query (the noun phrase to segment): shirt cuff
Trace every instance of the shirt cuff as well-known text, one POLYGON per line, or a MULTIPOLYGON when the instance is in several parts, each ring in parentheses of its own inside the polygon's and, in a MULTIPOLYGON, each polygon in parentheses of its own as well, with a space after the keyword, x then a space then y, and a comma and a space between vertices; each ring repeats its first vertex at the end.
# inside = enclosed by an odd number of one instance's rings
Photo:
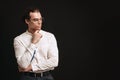
POLYGON ((38 70, 38 66, 37 68, 36 63, 33 63, 31 64, 32 68, 33 73, 34 72, 38 70))
POLYGON ((31 53, 32 56, 33 54, 35 49, 36 51, 37 49, 37 48, 35 44, 31 43, 28 48, 28 49, 31 53))
POLYGON ((32 43, 31 42, 30 48, 34 50, 37 49, 36 45, 32 43))

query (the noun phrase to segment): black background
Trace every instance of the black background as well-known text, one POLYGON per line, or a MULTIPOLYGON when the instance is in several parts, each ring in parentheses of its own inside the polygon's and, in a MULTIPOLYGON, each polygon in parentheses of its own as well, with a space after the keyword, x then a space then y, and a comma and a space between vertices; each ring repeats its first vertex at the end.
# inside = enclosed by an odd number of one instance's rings
POLYGON ((19 74, 17 68, 16 60, 14 55, 13 44, 13 38, 18 35, 25 31, 27 27, 23 23, 21 20, 22 15, 26 7, 34 5, 39 7, 44 18, 44 24, 43 29, 53 33, 56 37, 58 43, 59 51, 59 65, 52 73, 55 79, 56 80, 111 80, 119 80, 120 70, 119 55, 120 51, 120 41, 119 37, 120 31, 119 33, 120 21, 120 6, 118 1, 105 1, 107 0, 94 1, 88 0, 90 1, 83 0, 85 1, 67 0, 2 0, 0 4, 0 43, 1 41, 0 50, 1 57, 0 60, 1 67, 0 73, 1 71, 1 75, 0 77, 4 80, 19 80, 19 74))

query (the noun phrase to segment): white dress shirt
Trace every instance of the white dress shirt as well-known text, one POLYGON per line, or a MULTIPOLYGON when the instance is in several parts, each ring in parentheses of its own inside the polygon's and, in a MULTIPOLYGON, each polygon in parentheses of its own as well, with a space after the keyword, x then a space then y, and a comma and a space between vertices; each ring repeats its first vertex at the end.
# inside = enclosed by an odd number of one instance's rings
POLYGON ((58 66, 58 51, 57 42, 55 36, 51 33, 46 31, 40 30, 40 32, 39 32, 42 36, 42 37, 39 42, 35 44, 31 43, 32 35, 31 33, 27 31, 18 36, 14 38, 14 44, 15 56, 17 60, 17 62, 20 67, 27 68, 30 63, 32 67, 32 71, 35 72, 42 72, 50 70, 52 70, 56 67, 58 66), (36 52, 32 61, 33 62, 30 62, 35 50, 36 50, 36 52))

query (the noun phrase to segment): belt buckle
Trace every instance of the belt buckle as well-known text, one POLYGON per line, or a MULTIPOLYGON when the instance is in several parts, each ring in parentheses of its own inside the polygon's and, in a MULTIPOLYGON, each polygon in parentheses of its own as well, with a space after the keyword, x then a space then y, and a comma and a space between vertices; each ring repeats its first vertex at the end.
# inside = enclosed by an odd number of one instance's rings
POLYGON ((36 78, 36 73, 34 75, 36 78))
MULTIPOLYGON (((38 77, 36 72, 34 75, 36 77, 38 77)), ((42 74, 41 72, 40 77, 43 77, 43 73, 42 74)))
POLYGON ((41 77, 43 77, 43 72, 41 72, 41 77))

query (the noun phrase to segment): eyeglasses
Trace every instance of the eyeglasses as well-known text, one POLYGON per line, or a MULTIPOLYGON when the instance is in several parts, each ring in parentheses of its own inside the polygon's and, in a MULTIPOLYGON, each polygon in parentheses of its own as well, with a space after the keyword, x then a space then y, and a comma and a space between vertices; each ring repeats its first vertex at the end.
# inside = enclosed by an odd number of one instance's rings
POLYGON ((30 19, 30 21, 35 22, 43 21, 43 17, 41 18, 36 18, 30 19))

